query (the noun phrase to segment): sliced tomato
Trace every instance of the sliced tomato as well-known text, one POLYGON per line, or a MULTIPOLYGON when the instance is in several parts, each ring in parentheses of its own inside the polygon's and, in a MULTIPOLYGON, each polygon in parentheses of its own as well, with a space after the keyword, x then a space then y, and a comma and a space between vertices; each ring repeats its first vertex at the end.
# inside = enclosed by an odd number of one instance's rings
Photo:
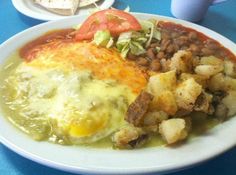
POLYGON ((95 13, 88 17, 79 29, 77 33, 76 34, 76 39, 79 40, 87 40, 92 39, 95 33, 99 30, 109 30, 112 35, 116 36, 123 32, 130 31, 136 31, 141 30, 141 26, 136 18, 130 14, 126 12, 120 10, 112 9, 107 9, 109 10, 105 10, 99 11, 95 13))

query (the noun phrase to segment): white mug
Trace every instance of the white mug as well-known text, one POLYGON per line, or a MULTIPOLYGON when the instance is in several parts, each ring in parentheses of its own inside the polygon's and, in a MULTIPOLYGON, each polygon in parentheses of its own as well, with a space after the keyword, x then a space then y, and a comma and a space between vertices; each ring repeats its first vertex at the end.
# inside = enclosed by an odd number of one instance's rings
POLYGON ((177 18, 194 22, 200 21, 205 15, 210 5, 217 4, 225 1, 227 0, 172 0, 171 5, 171 11, 174 17, 175 16, 177 18))

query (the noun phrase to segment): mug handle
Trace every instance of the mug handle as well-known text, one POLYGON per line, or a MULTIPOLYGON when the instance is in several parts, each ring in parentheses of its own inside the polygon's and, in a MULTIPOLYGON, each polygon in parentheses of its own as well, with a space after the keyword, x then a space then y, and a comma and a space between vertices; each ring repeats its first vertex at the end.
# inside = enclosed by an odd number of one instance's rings
POLYGON ((222 3, 228 0, 213 0, 212 3, 212 5, 219 4, 217 3, 222 3))

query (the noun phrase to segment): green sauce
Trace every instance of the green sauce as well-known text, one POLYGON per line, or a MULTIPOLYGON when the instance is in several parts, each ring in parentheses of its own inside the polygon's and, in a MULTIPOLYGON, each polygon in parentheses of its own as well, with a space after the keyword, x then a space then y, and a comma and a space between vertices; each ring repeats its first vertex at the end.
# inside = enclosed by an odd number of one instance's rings
MULTIPOLYGON (((54 126, 53 121, 48 122, 47 120, 39 119, 35 123, 34 116, 31 118, 25 118, 20 115, 22 109, 16 108, 9 108, 7 102, 12 100, 16 93, 12 88, 6 88, 6 84, 5 81, 19 65, 23 61, 19 57, 18 53, 15 53, 11 56, 10 56, 0 69, 0 109, 9 120, 12 123, 19 129, 23 131, 31 137, 36 140, 47 140, 51 142, 56 143, 67 145, 73 144, 66 135, 63 135, 52 133, 52 127, 54 126)), ((192 130, 190 134, 190 139, 196 136, 203 134, 208 130, 212 128, 221 122, 215 118, 211 116, 206 116, 205 114, 197 113, 192 116, 192 130)), ((105 138, 99 140, 91 144, 81 144, 84 146, 99 148, 112 148, 111 137, 110 135, 105 138)), ((151 135, 149 141, 145 145, 145 147, 153 147, 165 145, 165 143, 160 135, 151 135)), ((122 90, 120 90, 117 95, 117 89, 110 89, 109 93, 113 93, 114 98, 116 98, 122 90)), ((127 108, 128 104, 124 106, 121 101, 120 107, 121 105, 123 116, 127 108)), ((84 93, 92 93, 92 89, 87 88, 84 93)), ((99 92, 103 95, 109 92, 105 88, 103 91, 99 92)), ((101 88, 101 84, 95 84, 93 88, 101 88)), ((129 98, 131 102, 134 98, 134 96, 130 97, 129 98)), ((120 115, 116 110, 115 112, 120 115)))

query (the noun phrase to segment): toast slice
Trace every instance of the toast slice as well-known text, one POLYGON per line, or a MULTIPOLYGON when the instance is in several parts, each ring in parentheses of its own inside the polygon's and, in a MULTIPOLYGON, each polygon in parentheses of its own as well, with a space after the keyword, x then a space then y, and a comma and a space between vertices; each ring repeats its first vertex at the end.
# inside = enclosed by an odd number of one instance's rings
POLYGON ((34 0, 34 2, 45 8, 50 11, 58 14, 67 16, 72 15, 74 15, 79 5, 80 0, 34 0))

